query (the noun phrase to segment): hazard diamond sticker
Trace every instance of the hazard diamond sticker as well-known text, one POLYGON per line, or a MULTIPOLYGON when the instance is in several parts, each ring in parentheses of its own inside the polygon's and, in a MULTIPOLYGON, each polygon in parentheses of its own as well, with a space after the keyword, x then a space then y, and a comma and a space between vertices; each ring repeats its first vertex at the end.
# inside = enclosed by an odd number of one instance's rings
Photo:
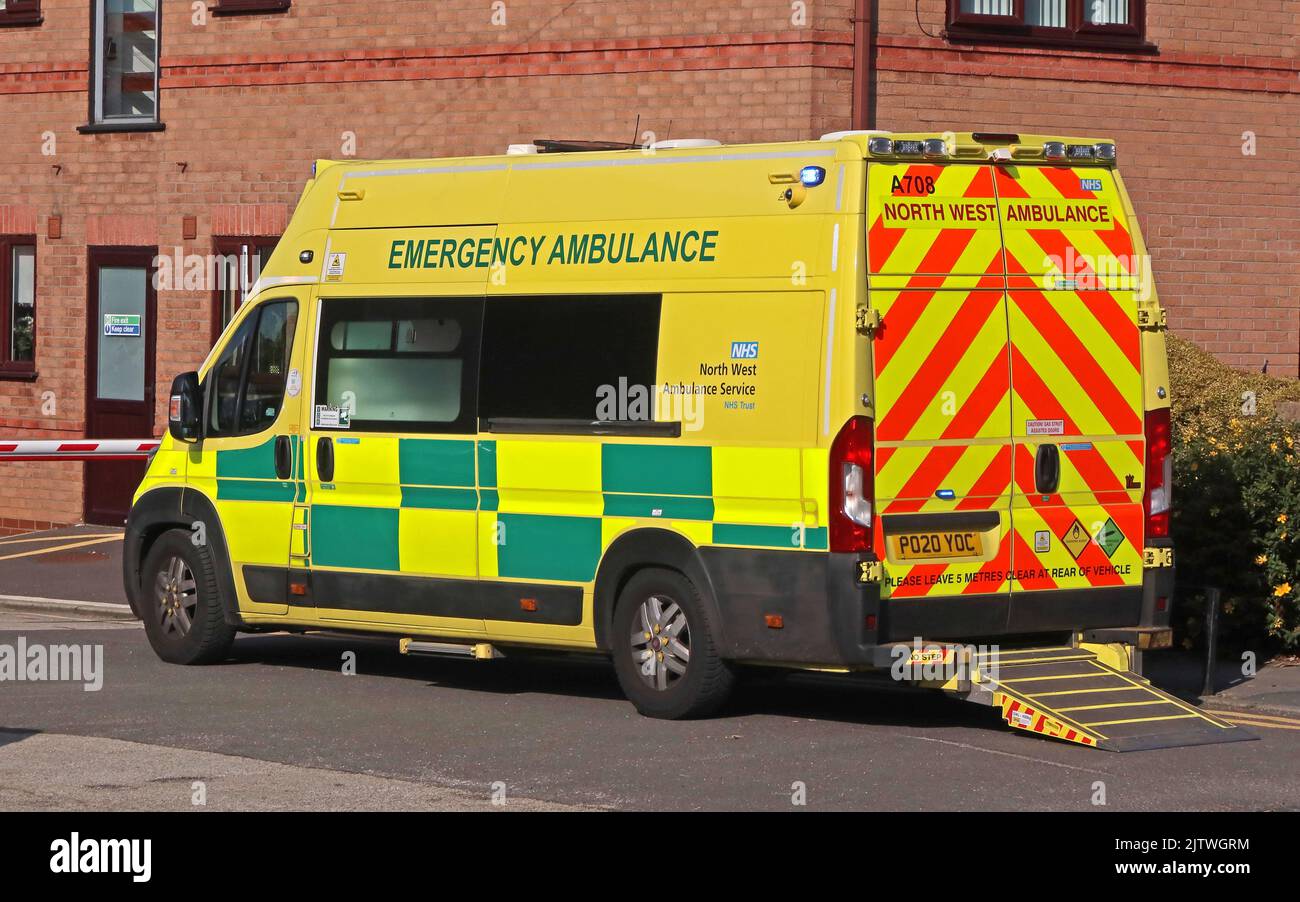
POLYGON ((1123 542, 1125 537, 1113 520, 1109 518, 1101 528, 1095 538, 1096 543, 1106 554, 1109 559, 1123 542))
POLYGON ((1062 542, 1076 559, 1077 559, 1089 542, 1090 538, 1089 534, 1077 518, 1061 537, 1062 542))

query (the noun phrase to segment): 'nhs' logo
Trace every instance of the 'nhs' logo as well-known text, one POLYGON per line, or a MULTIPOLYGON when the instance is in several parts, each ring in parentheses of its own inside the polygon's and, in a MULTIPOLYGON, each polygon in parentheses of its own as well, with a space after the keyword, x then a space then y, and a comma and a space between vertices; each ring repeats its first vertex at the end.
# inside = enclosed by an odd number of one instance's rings
POLYGON ((731 342, 731 359, 757 359, 759 351, 759 343, 755 341, 753 342, 731 342))
POLYGON ((1081 190, 1095 192, 1103 190, 1102 182, 1100 179, 1086 178, 1080 178, 1080 184, 1081 190))

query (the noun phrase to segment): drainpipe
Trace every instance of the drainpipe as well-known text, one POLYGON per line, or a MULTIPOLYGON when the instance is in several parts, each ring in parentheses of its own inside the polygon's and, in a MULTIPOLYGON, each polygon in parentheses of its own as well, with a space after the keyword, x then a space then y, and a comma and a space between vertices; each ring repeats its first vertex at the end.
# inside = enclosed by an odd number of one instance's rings
POLYGON ((878 30, 878 0, 855 0, 853 20, 854 29, 853 48, 853 90, 852 129, 875 129, 876 101, 875 43, 878 30))

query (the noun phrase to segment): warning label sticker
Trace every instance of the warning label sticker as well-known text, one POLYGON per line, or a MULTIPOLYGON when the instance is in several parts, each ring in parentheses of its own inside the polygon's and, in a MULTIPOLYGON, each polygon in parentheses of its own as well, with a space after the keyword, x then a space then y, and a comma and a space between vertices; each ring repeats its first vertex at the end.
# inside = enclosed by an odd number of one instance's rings
POLYGON ((341 281, 344 274, 346 262, 346 253, 332 252, 326 256, 324 281, 341 281))
POLYGON ((1105 552, 1108 557, 1113 557, 1114 553, 1124 541, 1124 535, 1112 519, 1109 518, 1101 528, 1095 538, 1096 544, 1105 552))
POLYGON ((1026 421, 1026 435, 1060 435, 1064 433, 1064 421, 1060 419, 1044 419, 1040 420, 1030 420, 1026 421))
POLYGON ((317 405, 314 411, 313 424, 314 428, 345 429, 350 428, 350 410, 346 407, 334 407, 330 405, 317 405))
POLYGON ((1061 537, 1061 541, 1077 560, 1090 541, 1090 536, 1077 517, 1061 537))

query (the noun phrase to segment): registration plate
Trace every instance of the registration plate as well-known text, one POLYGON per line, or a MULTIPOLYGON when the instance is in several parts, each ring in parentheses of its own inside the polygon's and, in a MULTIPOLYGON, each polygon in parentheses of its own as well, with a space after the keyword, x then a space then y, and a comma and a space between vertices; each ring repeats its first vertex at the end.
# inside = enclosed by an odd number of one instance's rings
POLYGON ((901 561, 965 558, 981 558, 983 554, 982 534, 975 531, 944 531, 940 530, 889 536, 894 558, 901 561))

